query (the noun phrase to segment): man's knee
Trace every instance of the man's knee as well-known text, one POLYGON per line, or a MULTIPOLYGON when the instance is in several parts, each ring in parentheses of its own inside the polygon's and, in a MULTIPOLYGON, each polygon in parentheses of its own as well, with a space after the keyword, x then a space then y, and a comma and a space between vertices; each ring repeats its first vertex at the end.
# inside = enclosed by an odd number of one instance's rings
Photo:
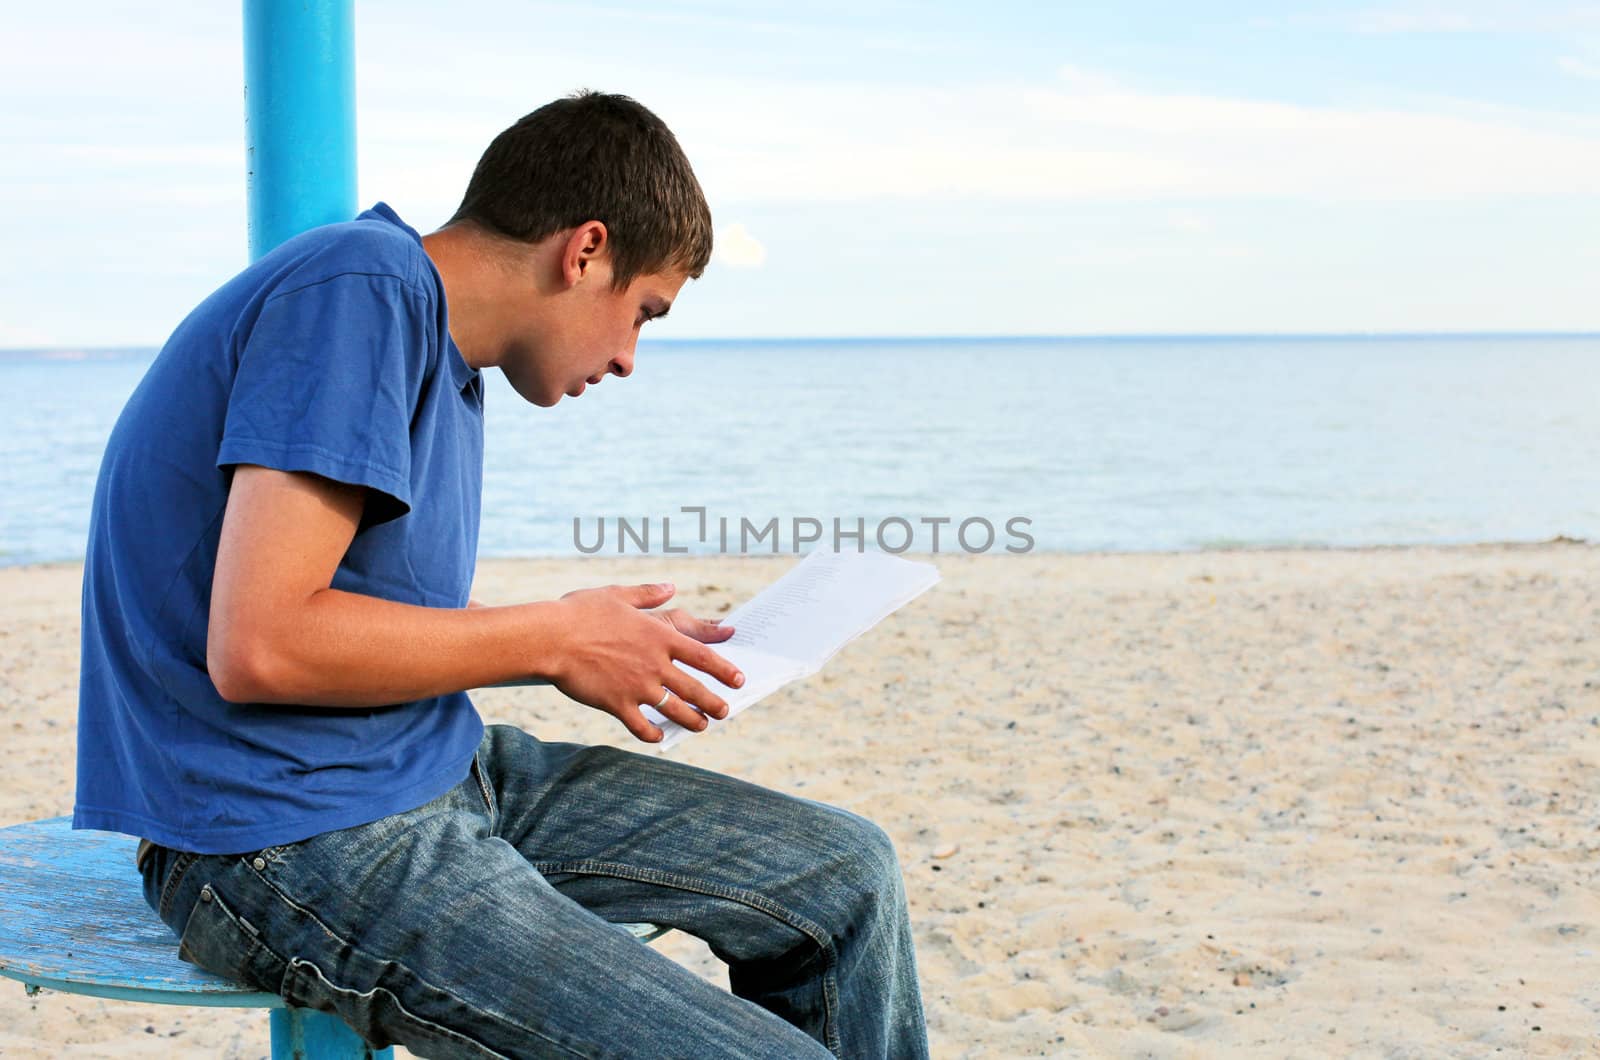
POLYGON ((857 899, 875 900, 879 904, 897 905, 904 901, 902 870, 894 843, 885 830, 865 817, 835 807, 824 807, 828 812, 825 826, 828 846, 833 853, 834 867, 833 883, 853 893, 857 899))

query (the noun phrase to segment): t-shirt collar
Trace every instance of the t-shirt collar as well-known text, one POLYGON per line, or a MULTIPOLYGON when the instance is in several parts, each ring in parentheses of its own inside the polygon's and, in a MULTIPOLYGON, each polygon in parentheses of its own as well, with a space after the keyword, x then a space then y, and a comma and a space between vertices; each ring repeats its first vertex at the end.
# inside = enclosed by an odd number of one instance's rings
POLYGON ((420 246, 422 242, 422 238, 419 232, 404 222, 394 210, 385 202, 379 201, 367 212, 377 215, 386 221, 402 229, 420 246))
MULTIPOLYGON (((468 364, 446 329, 447 360, 453 379, 459 390, 464 390, 478 378, 479 372, 468 364)), ((386 202, 378 201, 367 212, 375 215, 405 231, 421 247, 422 238, 419 232, 404 222, 386 202)))

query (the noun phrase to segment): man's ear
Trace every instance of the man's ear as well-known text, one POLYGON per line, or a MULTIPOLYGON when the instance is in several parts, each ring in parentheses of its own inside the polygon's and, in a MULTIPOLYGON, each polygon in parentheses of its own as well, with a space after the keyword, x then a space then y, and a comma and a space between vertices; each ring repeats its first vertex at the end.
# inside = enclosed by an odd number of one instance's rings
POLYGON ((590 220, 573 229, 566 241, 562 257, 562 272, 565 283, 568 288, 589 277, 594 266, 609 259, 609 237, 605 224, 597 220, 590 220))

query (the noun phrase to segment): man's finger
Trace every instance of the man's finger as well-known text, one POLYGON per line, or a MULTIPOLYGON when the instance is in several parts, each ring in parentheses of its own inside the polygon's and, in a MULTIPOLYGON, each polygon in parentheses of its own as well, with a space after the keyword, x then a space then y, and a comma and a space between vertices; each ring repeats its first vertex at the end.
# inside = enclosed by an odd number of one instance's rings
POLYGON ((621 722, 631 735, 643 742, 652 743, 660 742, 664 737, 664 732, 658 727, 647 720, 639 707, 635 706, 615 711, 614 715, 621 722))
POLYGON ((674 641, 672 650, 675 658, 715 678, 730 687, 741 687, 744 680, 743 675, 734 664, 693 638, 681 636, 674 641))
POLYGON ((727 711, 727 704, 725 700, 708 689, 700 682, 678 667, 674 667, 665 680, 666 687, 680 699, 699 711, 719 719, 726 717, 727 711))
POLYGON ((661 706, 656 708, 658 712, 687 729, 696 732, 703 731, 709 724, 704 715, 675 693, 669 693, 666 702, 661 706))
POLYGON ((683 610, 675 610, 669 613, 669 620, 678 631, 703 643, 718 643, 729 639, 734 633, 734 627, 723 625, 718 622, 700 619, 683 610))
POLYGON ((669 600, 675 594, 675 586, 670 582, 649 583, 619 588, 624 598, 633 606, 644 609, 657 607, 669 600))

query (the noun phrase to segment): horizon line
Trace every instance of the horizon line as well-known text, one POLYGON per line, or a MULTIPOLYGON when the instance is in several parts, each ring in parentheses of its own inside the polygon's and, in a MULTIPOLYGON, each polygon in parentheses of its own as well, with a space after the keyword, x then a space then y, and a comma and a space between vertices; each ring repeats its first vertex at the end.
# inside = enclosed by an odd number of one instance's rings
POLYGON ((652 344, 765 342, 769 343, 842 342, 1012 342, 1047 341, 1075 342, 1166 341, 1176 340, 1209 341, 1290 340, 1296 341, 1345 340, 1526 338, 1600 339, 1600 330, 1402 331, 1358 330, 1354 331, 1170 332, 1093 332, 1071 333, 848 335, 703 337, 671 337, 640 339, 652 344))
MULTIPOLYGON (((1005 343, 1047 341, 1072 342, 1249 341, 1342 341, 1514 339, 1600 339, 1600 330, 1567 330, 1407 331, 1357 330, 1351 331, 1084 332, 1078 333, 950 334, 877 334, 837 335, 686 337, 641 338, 641 344, 666 345, 760 343, 899 343, 938 342, 1005 343)), ((160 349, 164 343, 107 344, 62 343, 47 345, 0 346, 0 355, 70 351, 89 353, 126 353, 160 349)))

